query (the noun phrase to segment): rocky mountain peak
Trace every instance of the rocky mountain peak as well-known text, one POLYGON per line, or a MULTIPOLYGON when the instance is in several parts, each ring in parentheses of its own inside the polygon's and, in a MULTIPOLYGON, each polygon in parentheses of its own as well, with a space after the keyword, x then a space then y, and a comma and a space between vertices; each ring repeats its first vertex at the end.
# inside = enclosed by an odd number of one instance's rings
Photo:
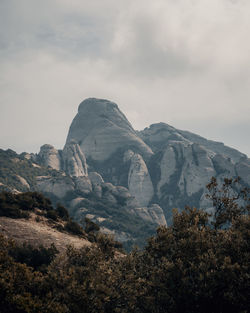
POLYGON ((204 148, 212 153, 212 154, 217 153, 222 155, 226 158, 229 158, 236 162, 247 159, 246 155, 232 148, 227 146, 222 143, 207 139, 191 132, 177 129, 165 123, 157 123, 151 125, 138 133, 141 139, 155 152, 156 152, 167 146, 171 141, 179 141, 191 144, 194 143, 204 147, 204 148))
POLYGON ((132 125, 130 123, 125 116, 119 109, 117 104, 108 100, 102 99, 92 98, 88 98, 81 102, 78 108, 78 115, 82 118, 86 119, 84 118, 88 117, 91 122, 95 121, 96 122, 100 122, 100 119, 108 121, 115 124, 115 125, 129 130, 133 132, 134 132, 132 125))
POLYGON ((78 112, 84 111, 87 110, 98 110, 96 111, 103 110, 115 110, 115 109, 119 110, 117 104, 111 101, 105 99, 91 98, 87 98, 81 102, 78 108, 78 112))
POLYGON ((128 121, 124 114, 118 108, 117 104, 104 99, 88 98, 79 105, 78 112, 73 121, 70 127, 66 143, 70 142, 72 139, 76 141, 84 152, 87 158, 90 157, 94 160, 103 161, 107 159, 120 148, 124 149, 128 149, 132 147, 142 154, 145 157, 149 157, 153 154, 151 149, 138 137, 132 126, 128 121))

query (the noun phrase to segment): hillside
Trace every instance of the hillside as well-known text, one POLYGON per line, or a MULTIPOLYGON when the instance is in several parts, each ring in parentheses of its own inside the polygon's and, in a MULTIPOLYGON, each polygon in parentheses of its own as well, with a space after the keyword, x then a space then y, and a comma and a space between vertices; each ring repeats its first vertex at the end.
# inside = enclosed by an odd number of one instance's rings
POLYGON ((91 244, 88 240, 72 234, 65 232, 59 231, 56 227, 56 223, 52 223, 46 219, 42 219, 40 216, 33 213, 29 219, 14 219, 6 217, 0 217, 0 233, 6 237, 13 240, 20 245, 24 243, 32 245, 34 247, 38 247, 41 245, 47 248, 54 244, 57 249, 61 252, 65 252, 68 246, 70 245, 76 248, 80 248, 84 246, 90 246, 91 244))
POLYGON ((100 225, 102 232, 112 234, 129 249, 134 245, 143 246, 147 237, 153 235, 158 226, 172 224, 172 212, 174 208, 184 209, 187 204, 208 211, 213 210, 211 201, 206 197, 207 191, 206 187, 213 176, 222 184, 224 178, 241 177, 240 183, 242 187, 250 187, 250 159, 242 153, 221 143, 212 141, 187 131, 182 131, 164 123, 154 124, 142 131, 136 131, 115 103, 103 99, 89 98, 80 103, 77 113, 70 127, 64 148, 60 151, 48 144, 43 145, 38 154, 23 153, 19 156, 12 150, 0 151, 0 189, 16 192, 25 191, 39 191, 50 197, 54 204, 59 202, 67 207, 72 218, 79 222, 86 217, 100 225))
MULTIPOLYGON (((71 247, 57 257, 58 252, 52 247, 35 249, 31 246, 17 247, 13 241, 9 241, 0 234, 0 313, 7 313, 82 313, 151 313, 162 312, 177 313, 184 312, 201 313, 222 313, 226 312, 247 313, 249 306, 249 259, 250 255, 249 242, 249 208, 249 190, 239 190, 238 194, 231 193, 237 180, 224 180, 224 186, 218 185, 215 178, 209 186, 215 209, 211 223, 211 216, 202 210, 187 208, 181 212, 174 211, 173 224, 168 227, 162 226, 157 230, 157 234, 149 239, 144 250, 135 250, 128 254, 122 254, 117 251, 117 244, 110 238, 99 233, 92 234, 98 227, 88 220, 85 229, 89 237, 96 238, 92 245, 84 245, 79 249, 71 247), (248 201, 248 205, 239 205, 236 199, 248 201)), ((62 240, 69 238, 63 234, 62 240)), ((18 226, 23 224, 20 218, 18 226)))

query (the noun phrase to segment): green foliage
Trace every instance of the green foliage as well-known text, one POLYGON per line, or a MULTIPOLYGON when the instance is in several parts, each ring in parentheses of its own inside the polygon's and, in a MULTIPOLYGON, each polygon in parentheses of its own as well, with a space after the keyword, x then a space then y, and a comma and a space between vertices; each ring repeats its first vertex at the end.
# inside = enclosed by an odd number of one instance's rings
POLYGON ((11 193, 5 192, 1 192, 0 195, 0 216, 4 216, 12 218, 25 218, 29 217, 29 213, 24 211, 20 210, 16 197, 16 195, 11 193))
MULTIPOLYGON (((23 247, 19 251, 13 243, 0 236, 0 313, 18 312, 89 313, 220 313, 228 312, 243 313, 249 312, 250 268, 249 262, 250 256, 250 227, 249 204, 243 201, 249 200, 249 190, 232 189, 233 182, 226 180, 220 189, 214 179, 209 190, 215 205, 214 216, 195 208, 186 207, 182 212, 174 211, 172 227, 159 227, 156 235, 149 239, 146 247, 142 251, 134 250, 128 256, 117 251, 117 244, 112 237, 99 233, 90 220, 86 220, 86 228, 93 237, 93 245, 77 250, 69 246, 67 253, 56 258, 53 249, 49 251, 23 247), (33 255, 39 255, 37 264, 33 255), (47 270, 41 269, 44 263, 47 270), (235 195, 243 195, 243 199, 235 195), (222 190, 228 190, 227 194, 222 190)), ((66 223, 73 232, 81 226, 70 220, 66 223)))
POLYGON ((70 233, 74 234, 75 235, 83 235, 84 232, 82 228, 77 222, 70 220, 65 224, 65 225, 64 229, 70 233))
POLYGON ((69 214, 66 208, 60 204, 57 204, 56 211, 58 216, 62 219, 66 221, 70 220, 69 219, 69 214))
POLYGON ((42 195, 41 193, 35 192, 27 192, 23 193, 15 194, 8 192, 0 192, 0 216, 4 216, 14 218, 22 218, 29 217, 29 212, 35 210, 33 209, 38 209, 46 211, 51 211, 53 208, 50 200, 42 195))
POLYGON ((24 264, 16 262, 21 259, 11 257, 13 243, 8 242, 0 235, 0 312, 48 312, 125 313, 186 313, 222 313, 226 312, 247 313, 249 306, 249 260, 250 256, 249 241, 250 220, 249 215, 239 213, 233 220, 227 229, 217 229, 212 226, 209 220, 209 215, 203 211, 187 207, 183 212, 174 211, 173 225, 169 228, 163 227, 158 228, 157 235, 149 239, 147 246, 143 251, 134 251, 127 255, 117 254, 114 241, 111 237, 96 232, 96 242, 90 247, 85 247, 79 250, 69 247, 66 254, 62 255, 56 259, 47 267, 47 271, 38 273, 34 271, 34 267, 29 268, 24 264))
POLYGON ((42 271, 46 270, 47 266, 53 261, 58 252, 58 251, 53 243, 49 248, 45 248, 44 246, 40 246, 37 248, 32 247, 31 245, 25 243, 21 246, 15 246, 11 249, 10 249, 9 253, 13 258, 15 261, 24 264, 31 267, 35 270, 42 270, 42 271))
POLYGON ((89 219, 90 218, 85 217, 85 231, 86 233, 95 232, 99 231, 100 229, 99 225, 98 225, 89 219))
POLYGON ((56 221, 58 220, 58 215, 56 211, 54 210, 50 210, 46 212, 46 217, 49 219, 56 221))
POLYGON ((243 188, 240 184, 240 177, 233 179, 225 178, 223 183, 220 187, 215 177, 212 177, 210 182, 207 186, 209 193, 206 197, 212 201, 215 212, 214 213, 214 220, 213 224, 215 228, 219 228, 224 227, 232 222, 234 218, 240 214, 249 213, 250 211, 250 200, 249 193, 250 189, 247 187, 243 188))
POLYGON ((27 187, 26 187, 17 179, 16 175, 23 177, 27 181, 30 186, 35 186, 36 182, 36 176, 44 176, 52 174, 52 170, 42 166, 33 166, 33 162, 22 157, 15 152, 9 149, 5 151, 0 148, 0 181, 4 184, 15 188, 20 191, 27 191, 27 187))

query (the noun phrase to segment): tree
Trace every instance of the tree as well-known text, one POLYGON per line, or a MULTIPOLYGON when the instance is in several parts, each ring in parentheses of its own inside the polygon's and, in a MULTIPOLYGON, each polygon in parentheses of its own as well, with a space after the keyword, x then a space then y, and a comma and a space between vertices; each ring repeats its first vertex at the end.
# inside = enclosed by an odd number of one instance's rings
POLYGON ((230 178, 224 178, 224 181, 220 187, 215 177, 212 177, 210 182, 207 186, 208 191, 207 198, 211 200, 213 205, 214 211, 214 219, 213 224, 215 228, 219 228, 224 227, 232 223, 233 219, 242 214, 249 213, 250 209, 250 196, 249 198, 250 189, 247 187, 242 187, 240 183, 240 178, 238 177, 234 179, 230 178))

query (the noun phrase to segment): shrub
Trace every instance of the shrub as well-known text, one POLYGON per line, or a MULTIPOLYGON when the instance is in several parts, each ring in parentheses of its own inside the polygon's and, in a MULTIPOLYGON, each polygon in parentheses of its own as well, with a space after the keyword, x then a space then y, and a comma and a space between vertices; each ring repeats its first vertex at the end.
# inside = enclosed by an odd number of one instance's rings
POLYGON ((37 248, 32 247, 30 244, 25 244, 25 243, 21 246, 16 246, 11 249, 9 253, 14 259, 17 262, 25 264, 31 267, 35 270, 42 270, 44 271, 49 264, 53 261, 58 252, 58 251, 53 243, 49 248, 45 248, 45 247, 41 245, 37 248))
POLYGON ((99 231, 100 229, 99 225, 98 225, 89 219, 90 218, 85 217, 85 231, 86 233, 95 232, 99 231))
POLYGON ((69 220, 65 225, 65 230, 75 235, 81 235, 83 234, 83 230, 81 226, 77 223, 75 221, 69 220))
POLYGON ((48 212, 47 210, 46 217, 55 221, 57 221, 58 217, 58 215, 56 211, 54 210, 49 210, 48 212))
POLYGON ((69 214, 67 209, 60 204, 57 204, 56 213, 57 211, 58 216, 64 220, 68 221, 69 219, 69 214))

